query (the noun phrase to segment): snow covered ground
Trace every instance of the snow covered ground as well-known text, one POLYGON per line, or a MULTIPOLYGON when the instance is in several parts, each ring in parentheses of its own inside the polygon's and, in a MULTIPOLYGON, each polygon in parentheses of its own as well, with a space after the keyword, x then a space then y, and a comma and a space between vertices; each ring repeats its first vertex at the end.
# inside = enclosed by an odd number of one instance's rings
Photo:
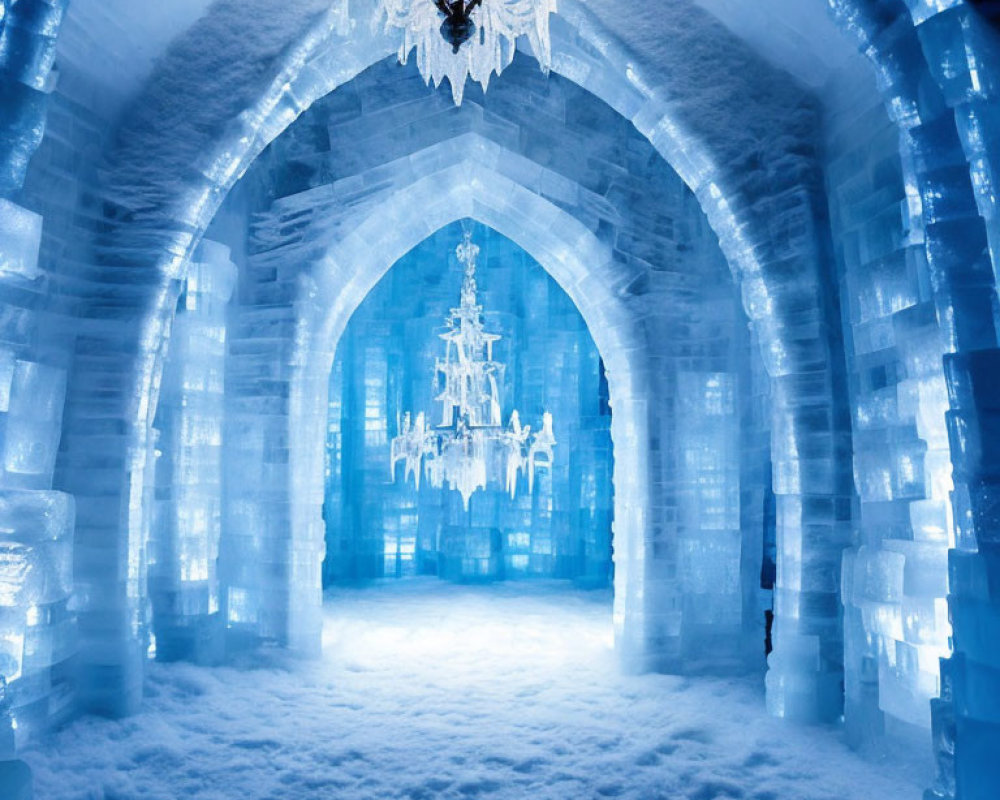
POLYGON ((846 748, 837 729, 800 727, 765 716, 760 680, 620 675, 613 660, 609 594, 570 592, 548 583, 463 587, 422 579, 332 592, 328 596, 324 659, 314 663, 292 662, 280 653, 267 654, 266 662, 212 670, 181 664, 151 664, 144 713, 125 720, 80 719, 26 757, 36 773, 36 800, 161 798, 165 800, 368 800, 374 798, 490 798, 574 800, 613 797, 641 800, 918 800, 925 775, 865 762, 846 748))

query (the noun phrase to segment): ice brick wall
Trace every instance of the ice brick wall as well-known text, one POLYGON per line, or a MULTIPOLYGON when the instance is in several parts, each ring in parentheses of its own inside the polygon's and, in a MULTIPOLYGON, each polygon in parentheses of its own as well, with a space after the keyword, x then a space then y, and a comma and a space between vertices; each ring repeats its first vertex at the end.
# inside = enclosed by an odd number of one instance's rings
POLYGON ((740 525, 739 396, 737 375, 732 372, 703 371, 680 371, 677 381, 677 418, 684 421, 678 430, 678 480, 680 487, 679 563, 684 601, 686 648, 691 654, 719 650, 719 645, 740 632, 743 612, 740 573, 742 544, 740 525))
MULTIPOLYGON (((19 0, 0 11, 0 234, 0 760, 6 759, 33 737, 72 712, 75 686, 76 621, 72 607, 74 504, 70 496, 51 489, 62 424, 66 382, 65 322, 49 303, 50 275, 58 269, 58 256, 46 227, 58 223, 42 218, 49 209, 32 188, 23 190, 28 171, 42 138, 55 80, 53 69, 56 39, 66 3, 19 0)), ((48 152, 34 163, 35 174, 47 172, 48 152)))
POLYGON ((752 387, 742 381, 744 368, 763 371, 759 356, 751 350, 746 321, 724 259, 693 195, 684 191, 673 211, 675 237, 685 251, 689 248, 697 269, 707 277, 704 287, 676 294, 670 273, 651 274, 652 291, 666 298, 662 309, 646 321, 658 346, 654 357, 667 373, 665 385, 670 386, 659 414, 659 441, 651 443, 655 456, 663 459, 660 471, 667 495, 677 498, 670 513, 676 514, 677 575, 679 580, 681 651, 688 671, 747 662, 758 667, 763 665, 763 638, 750 642, 740 637, 744 622, 751 627, 757 622, 757 612, 743 608, 743 592, 760 586, 760 574, 742 573, 742 559, 761 558, 755 527, 764 520, 750 518, 749 507, 769 480, 769 461, 755 465, 758 469, 741 472, 740 452, 742 435, 751 436, 752 421, 743 419, 742 407, 751 401, 752 387), (741 502, 748 502, 746 540, 741 523, 741 502))
MULTIPOLYGON (((39 445, 49 440, 55 461, 54 486, 72 495, 76 512, 72 555, 75 601, 79 630, 79 666, 71 675, 84 705, 108 709, 110 696, 120 701, 107 676, 128 659, 134 668, 145 651, 144 634, 126 654, 122 636, 108 624, 116 604, 109 601, 119 586, 116 575, 129 568, 138 581, 142 559, 141 541, 130 551, 114 557, 118 540, 110 532, 120 519, 120 508, 107 500, 118 462, 109 454, 111 446, 123 438, 116 420, 124 406, 108 398, 113 386, 115 351, 95 343, 95 333, 108 328, 106 319, 81 313, 78 295, 100 275, 94 264, 91 239, 100 223, 102 207, 97 185, 97 156, 109 138, 113 124, 96 111, 114 89, 85 80, 60 55, 61 71, 49 99, 44 139, 29 166, 23 199, 25 205, 38 211, 44 218, 39 253, 40 275, 7 298, 17 298, 24 308, 10 318, 9 331, 19 331, 25 346, 36 350, 40 362, 64 372, 57 389, 65 395, 75 390, 92 390, 100 398, 64 412, 61 398, 58 415, 52 422, 54 437, 36 435, 39 445), (76 471, 82 459, 94 457, 89 469, 76 471)), ((138 698, 138 672, 131 672, 132 699, 138 698)), ((38 414, 47 404, 37 403, 38 414)))
MULTIPOLYGON (((289 389, 295 326, 295 310, 284 297, 271 295, 271 302, 238 307, 232 314, 225 376, 224 485, 223 528, 220 546, 220 573, 226 622, 231 643, 266 640, 287 642, 286 596, 289 576, 291 508, 290 495, 295 490, 289 455, 289 389)), ((320 543, 309 556, 316 561, 314 574, 302 577, 305 586, 314 582, 318 594, 322 548, 320 543)), ((308 499, 322 504, 322 491, 308 499)), ((240 270, 240 282, 246 282, 246 268, 240 270)), ((304 480, 297 485, 300 492, 308 491, 304 480)), ((320 525, 314 531, 322 542, 320 525)), ((314 466, 322 471, 322 461, 314 466)))
POLYGON ((227 305, 235 285, 236 271, 226 247, 204 239, 190 264, 174 321, 155 423, 157 455, 154 516, 149 543, 149 589, 153 613, 153 632, 157 657, 166 660, 184 658, 209 662, 221 657, 222 633, 219 581, 217 571, 222 519, 222 477, 227 305))
POLYGON ((72 713, 75 687, 76 619, 70 603, 73 590, 73 501, 67 494, 53 491, 0 489, 0 760, 11 757, 23 745, 72 713))
POLYGON ((941 363, 944 346, 938 328, 925 253, 920 198, 906 189, 913 184, 912 165, 901 161, 899 131, 890 121, 867 73, 846 75, 830 88, 829 163, 827 171, 835 246, 840 278, 853 410, 855 482, 861 504, 855 545, 846 553, 842 571, 846 659, 846 719, 853 739, 869 744, 887 730, 902 735, 908 726, 930 729, 930 700, 940 694, 939 658, 948 654, 950 629, 947 616, 947 552, 953 541, 950 507, 951 468, 945 419, 947 395, 941 363))
POLYGON ((932 726, 940 774, 932 793, 936 797, 986 798, 994 794, 1000 775, 996 760, 982 757, 1000 743, 1000 720, 989 697, 996 696, 997 650, 983 645, 982 632, 996 626, 998 603, 981 578, 994 572, 988 555, 995 528, 993 454, 998 439, 987 431, 996 402, 996 383, 990 378, 997 350, 996 249, 990 249, 995 216, 996 128, 992 121, 997 98, 998 33, 971 3, 913 1, 882 4, 879 8, 849 0, 833 3, 846 30, 859 38, 863 52, 874 62, 879 77, 878 84, 891 118, 902 128, 903 156, 912 160, 912 192, 919 200, 930 283, 943 346, 948 402, 947 422, 954 481, 952 501, 956 549, 949 554, 949 603, 955 655, 942 663, 942 699, 932 703, 932 726))
POLYGON ((610 580, 611 542, 611 467, 610 410, 599 356, 581 316, 563 290, 518 246, 483 225, 468 222, 443 228, 394 265, 358 307, 339 342, 331 382, 326 504, 327 556, 324 565, 325 580, 434 574, 459 581, 540 577, 567 578, 598 587, 610 580), (461 240, 464 223, 481 249, 477 282, 487 330, 503 337, 494 347, 494 356, 506 366, 501 400, 505 424, 513 408, 519 410, 522 423, 538 429, 543 411, 553 413, 558 455, 551 471, 538 471, 533 493, 522 478, 516 498, 511 499, 500 481, 473 495, 467 512, 457 492, 401 481, 389 483, 389 443, 404 412, 424 412, 436 424, 441 408, 435 401, 435 360, 442 356, 441 332, 444 318, 456 304, 463 274, 453 250, 461 240))
POLYGON ((1000 781, 1000 764, 993 755, 1000 747, 1000 650, 997 634, 1000 629, 1000 539, 996 510, 1000 487, 1000 439, 995 430, 999 404, 996 277, 1000 274, 1000 216, 998 184, 1000 161, 1000 31, 970 3, 933 4, 922 0, 910 0, 909 5, 926 62, 949 108, 953 110, 961 156, 952 149, 953 138, 921 132, 913 137, 913 153, 919 169, 926 170, 925 211, 930 226, 943 234, 928 252, 937 267, 959 275, 974 268, 979 289, 974 302, 956 292, 951 299, 954 317, 965 318, 975 334, 956 337, 956 355, 946 357, 945 372, 949 394, 948 427, 955 473, 954 512, 956 524, 956 550, 949 555, 950 607, 955 655, 941 666, 951 707, 938 706, 934 725, 945 769, 946 791, 952 724, 955 732, 954 757, 955 784, 961 800, 985 800, 995 794, 1000 781))
POLYGON ((48 94, 54 84, 52 69, 55 59, 57 37, 67 3, 63 0, 15 0, 0 11, 0 102, 5 112, 0 125, 0 198, 13 196, 19 192, 24 182, 29 163, 43 137, 48 94))

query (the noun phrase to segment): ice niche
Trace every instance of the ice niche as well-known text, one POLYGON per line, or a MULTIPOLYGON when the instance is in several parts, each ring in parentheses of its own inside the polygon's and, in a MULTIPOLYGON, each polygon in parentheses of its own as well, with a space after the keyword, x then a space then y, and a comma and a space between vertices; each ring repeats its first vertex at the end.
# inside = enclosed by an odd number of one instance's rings
POLYGON ((433 574, 463 582, 528 577, 563 577, 593 585, 607 585, 610 566, 611 476, 610 410, 601 362, 584 321, 568 296, 522 249, 490 229, 467 222, 446 227, 399 261, 359 307, 340 341, 331 381, 330 434, 328 445, 326 583, 347 579, 433 574))

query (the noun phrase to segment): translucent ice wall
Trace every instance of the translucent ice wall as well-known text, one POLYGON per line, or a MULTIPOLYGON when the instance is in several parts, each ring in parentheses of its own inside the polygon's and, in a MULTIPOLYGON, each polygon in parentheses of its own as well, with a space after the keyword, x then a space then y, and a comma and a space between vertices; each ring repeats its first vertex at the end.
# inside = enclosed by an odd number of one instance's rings
MULTIPOLYGON (((848 33, 856 37, 875 68, 878 86, 891 120, 898 125, 911 221, 918 224, 938 336, 922 348, 930 359, 942 351, 947 405, 936 399, 931 426, 936 429, 944 411, 951 459, 951 516, 933 510, 911 516, 915 540, 941 529, 943 516, 954 526, 948 532, 948 609, 954 655, 941 662, 941 698, 930 703, 933 737, 940 775, 930 797, 992 798, 1000 781, 1000 768, 991 754, 1000 746, 1000 719, 996 714, 998 651, 987 642, 1000 614, 991 584, 995 528, 995 451, 998 441, 991 426, 997 395, 996 192, 997 138, 995 121, 1000 69, 1000 34, 990 22, 991 9, 967 3, 909 0, 876 8, 846 0, 832 3, 848 33)), ((915 554, 910 546, 896 557, 878 558, 871 584, 888 586, 905 600, 906 590, 940 591, 940 584, 907 569, 901 584, 893 579, 915 554)), ((904 614, 903 636, 918 634, 929 613, 917 613, 915 627, 904 614)), ((905 332, 912 336, 922 324, 912 319, 905 332)), ((912 659, 903 668, 912 674, 912 659)))
POLYGON ((767 653, 770 635, 768 622, 773 620, 773 591, 776 578, 776 500, 773 490, 771 452, 771 419, 772 415, 771 382, 758 355, 761 345, 752 327, 736 351, 749 354, 738 371, 739 383, 740 445, 740 527, 742 538, 740 568, 741 572, 743 653, 745 658, 759 666, 761 652, 767 653))
POLYGON ((222 519, 222 479, 227 305, 235 285, 236 267, 230 260, 228 248, 205 239, 189 265, 171 332, 170 346, 161 381, 160 399, 154 427, 156 434, 155 500, 149 545, 149 591, 152 604, 156 656, 162 659, 218 660, 221 655, 222 627, 219 580, 217 571, 222 519))
POLYGON ((325 580, 436 574, 456 580, 539 577, 566 578, 597 587, 609 582, 611 555, 611 460, 610 411, 599 355, 579 311, 555 281, 518 246, 486 227, 470 221, 441 229, 395 264, 358 307, 339 342, 331 380, 326 504, 327 556, 324 566, 325 580), (523 423, 539 428, 543 411, 553 413, 557 455, 551 470, 539 471, 532 493, 523 479, 516 498, 511 499, 500 481, 473 495, 467 512, 457 492, 401 480, 389 483, 389 441, 405 411, 424 412, 435 425, 441 408, 434 401, 434 363, 442 354, 441 328, 449 309, 456 305, 463 271, 453 254, 465 224, 481 249, 477 282, 487 330, 503 337, 494 347, 494 357, 506 365, 501 403, 506 419, 516 407, 523 423))
POLYGON ((947 611, 947 552, 953 541, 949 493, 953 485, 945 417, 948 399, 940 362, 944 348, 936 320, 925 253, 920 199, 907 189, 913 167, 900 160, 899 131, 890 122, 868 74, 846 75, 831 91, 831 138, 828 175, 835 246, 840 276, 853 408, 855 481, 860 501, 860 527, 855 544, 845 555, 842 575, 845 612, 846 716, 850 732, 857 742, 870 742, 884 732, 904 734, 909 726, 930 729, 930 700, 940 695, 939 659, 948 654, 950 629, 947 611))
POLYGON ((1000 693, 1000 529, 996 512, 1000 490, 1000 436, 997 432, 997 411, 1000 406, 1000 351, 998 347, 997 280, 1000 273, 1000 40, 996 9, 964 3, 933 3, 928 0, 908 0, 926 64, 954 115, 954 130, 930 123, 910 131, 910 141, 924 203, 929 258, 934 276, 948 274, 947 311, 952 315, 949 342, 957 352, 944 358, 950 410, 946 417, 954 467, 955 550, 949 554, 949 606, 955 655, 941 664, 947 702, 935 706, 934 731, 946 779, 951 754, 950 737, 954 730, 954 774, 959 799, 982 800, 995 796, 1000 782, 1000 709, 996 703, 1000 693), (950 176, 942 163, 960 164, 950 176))
POLYGON ((30 162, 42 140, 50 95, 55 83, 51 70, 65 3, 19 0, 0 10, 0 201, 0 481, 0 761, 8 758, 25 742, 72 712, 75 682, 72 666, 76 648, 76 621, 72 607, 74 503, 69 495, 51 490, 61 432, 66 384, 66 355, 58 347, 59 318, 48 312, 44 300, 49 274, 55 269, 51 246, 43 248, 43 218, 33 198, 22 191, 30 162))
POLYGON ((742 545, 740 522, 739 394, 738 377, 734 372, 683 371, 677 377, 677 415, 684 424, 677 426, 679 489, 687 499, 680 506, 682 513, 679 529, 679 567, 683 580, 687 638, 698 641, 689 645, 692 656, 700 647, 711 648, 714 642, 702 641, 706 636, 722 638, 740 630, 743 613, 740 572, 742 545))

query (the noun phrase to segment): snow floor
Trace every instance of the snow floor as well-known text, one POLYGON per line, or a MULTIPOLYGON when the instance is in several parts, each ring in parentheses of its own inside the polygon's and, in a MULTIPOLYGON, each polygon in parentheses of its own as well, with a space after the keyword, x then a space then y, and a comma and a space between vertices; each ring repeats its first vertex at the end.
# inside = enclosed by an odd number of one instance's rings
POLYGON ((373 798, 490 798, 574 800, 617 797, 644 800, 919 800, 924 774, 865 761, 845 747, 839 728, 801 727, 766 716, 760 679, 622 675, 613 656, 609 593, 572 592, 546 582, 460 587, 429 578, 333 591, 327 597, 324 659, 298 663, 277 652, 255 657, 254 663, 211 670, 183 664, 150 664, 145 711, 126 720, 80 719, 25 756, 35 771, 37 800, 162 798, 166 800, 367 800, 373 798))

